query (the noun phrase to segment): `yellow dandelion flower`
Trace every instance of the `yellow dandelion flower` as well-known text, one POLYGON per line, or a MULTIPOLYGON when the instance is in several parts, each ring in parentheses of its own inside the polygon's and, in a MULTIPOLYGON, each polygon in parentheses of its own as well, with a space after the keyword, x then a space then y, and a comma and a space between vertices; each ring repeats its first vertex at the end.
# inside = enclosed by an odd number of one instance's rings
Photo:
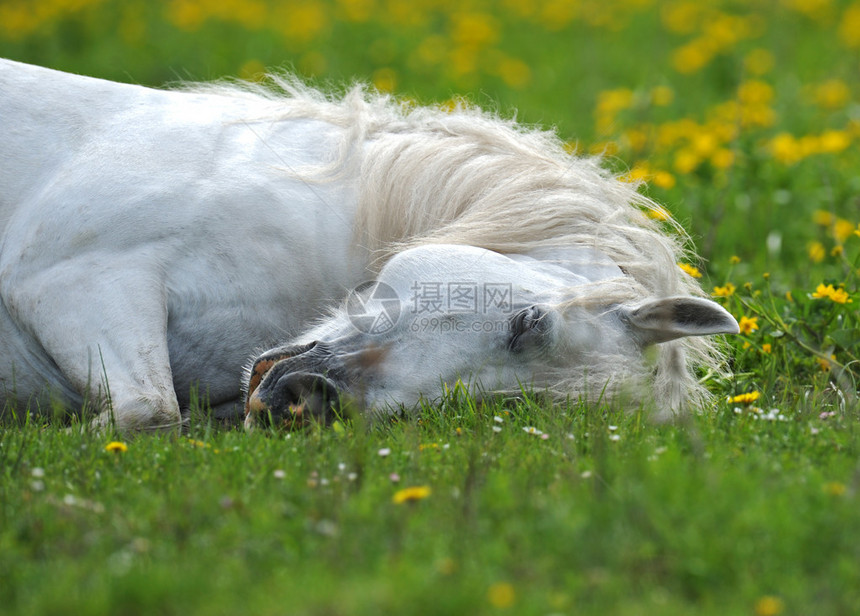
POLYGON ((819 242, 815 241, 810 244, 808 249, 809 259, 815 263, 821 263, 824 259, 826 255, 826 250, 823 244, 819 242))
POLYGON ((851 136, 847 131, 841 130, 829 130, 821 134, 818 138, 817 144, 819 152, 826 153, 838 153, 843 151, 851 145, 851 136))
POLYGON ((844 11, 839 28, 839 35, 843 43, 847 46, 853 48, 860 47, 860 4, 853 4, 844 11))
POLYGON ((732 100, 715 107, 712 112, 713 118, 709 123, 709 130, 715 135, 720 142, 724 144, 733 141, 739 134, 737 123, 738 117, 741 113, 737 105, 732 100))
POLYGON ((624 139, 631 149, 635 151, 639 151, 645 148, 648 143, 649 136, 647 132, 642 129, 636 128, 625 131, 623 135, 624 139))
POLYGON ((694 33, 700 23, 702 15, 707 9, 705 6, 692 2, 679 2, 677 3, 665 3, 661 11, 661 19, 664 26, 670 31, 676 34, 681 34, 688 35, 694 33))
POLYGON ((700 270, 693 266, 685 263, 678 263, 678 266, 686 273, 691 276, 695 278, 701 278, 702 274, 700 270))
POLYGON ((761 396, 760 392, 756 391, 745 393, 734 396, 728 398, 728 403, 745 404, 749 404, 756 401, 761 396))
POLYGON ((735 157, 734 153, 730 150, 726 148, 718 148, 713 154, 710 159, 712 165, 718 169, 728 169, 734 163, 735 157))
POLYGON ((786 300, 790 302, 794 302, 793 296, 791 292, 789 291, 788 290, 785 294, 785 296, 786 300))
POLYGON ((780 598, 772 596, 763 596, 756 601, 755 608, 755 612, 756 616, 777 616, 784 611, 784 603, 780 598))
POLYGON ((772 346, 770 343, 766 343, 762 345, 762 352, 765 354, 771 354, 772 352, 772 346))
POLYGON ((129 449, 125 443, 117 441, 114 441, 109 443, 105 446, 105 450, 109 452, 120 453, 126 452, 129 449))
POLYGON ((811 297, 817 299, 829 299, 833 302, 843 304, 848 303, 852 303, 853 301, 845 290, 841 287, 837 289, 832 284, 824 285, 823 283, 818 285, 815 292, 811 293, 811 297))
POLYGON ((453 14, 451 21, 451 37, 457 44, 474 47, 484 47, 493 43, 499 38, 500 32, 499 24, 493 16, 483 13, 470 13, 464 12, 453 14))
POLYGON ((823 487, 824 491, 828 494, 832 496, 841 496, 845 494, 846 490, 846 485, 840 482, 833 481, 826 483, 823 487))
POLYGON ((431 490, 429 486, 413 486, 397 491, 392 498, 392 502, 396 504, 401 504, 409 502, 416 502, 425 499, 431 494, 431 490))
POLYGON ((833 110, 838 109, 846 105, 851 100, 851 93, 849 88, 845 82, 835 79, 830 80, 819 84, 815 87, 813 97, 817 105, 823 108, 833 110))
POLYGON ((830 297, 830 294, 834 292, 834 288, 832 284, 825 286, 823 283, 818 285, 815 292, 812 293, 812 297, 817 299, 830 297))
POLYGON ((656 206, 652 208, 647 210, 646 213, 649 217, 659 221, 667 221, 671 220, 671 215, 666 209, 661 206, 656 206))
POLYGON ((676 179, 672 174, 666 171, 655 171, 653 178, 653 184, 664 189, 672 189, 676 184, 676 179))
POLYGON ((634 94, 632 90, 625 88, 619 88, 617 89, 607 90, 599 92, 596 107, 597 111, 607 113, 614 114, 620 111, 631 107, 634 100, 634 94))
POLYGON ((634 101, 634 94, 632 90, 624 88, 602 91, 598 95, 594 113, 598 131, 605 134, 612 130, 617 114, 622 111, 631 107, 634 101))
POLYGON ((838 288, 829 297, 833 302, 841 304, 852 303, 853 301, 848 294, 843 288, 838 288))
POLYGON ((834 217, 832 213, 828 211, 819 209, 813 212, 813 222, 818 225, 825 227, 829 227, 834 224, 834 217))
POLYGON ((174 25, 182 29, 190 31, 196 30, 206 19, 206 15, 202 7, 198 3, 188 2, 175 2, 170 5, 167 15, 168 20, 174 25))
POLYGON ((749 36, 750 22, 748 18, 725 14, 717 12, 703 24, 704 33, 702 39, 704 43, 714 50, 723 50, 728 49, 738 41, 749 36))
POLYGON ((819 364, 821 370, 826 372, 826 371, 830 370, 832 362, 836 360, 836 355, 831 354, 829 358, 818 357, 816 359, 819 364))
POLYGON ((589 153, 607 157, 612 156, 618 153, 619 149, 618 143, 613 141, 606 141, 602 142, 595 142, 589 149, 589 153))
POLYGON ((657 126, 656 144, 660 147, 667 149, 672 148, 677 145, 679 141, 686 141, 687 136, 693 133, 699 129, 699 125, 688 117, 681 120, 666 122, 657 126))
POLYGON ((743 105, 753 106, 760 105, 765 105, 771 102, 774 96, 774 90, 768 83, 758 80, 750 80, 741 84, 738 89, 738 98, 743 105))
POLYGON ((674 168, 679 174, 684 175, 695 171, 701 162, 701 158, 692 150, 688 148, 682 148, 676 152, 674 159, 674 168))
POLYGON ((245 2, 221 3, 218 13, 223 13, 226 18, 229 14, 230 19, 241 24, 246 28, 255 29, 262 27, 265 23, 267 18, 267 7, 263 3, 255 1, 247 1, 245 2))
POLYGON ((738 256, 734 255, 730 258, 730 264, 735 265, 740 263, 742 259, 738 256))
POLYGON ((774 159, 784 164, 790 165, 796 163, 803 157, 800 150, 800 146, 798 141, 793 135, 783 132, 772 138, 768 144, 768 147, 774 159))
POLYGON ((366 0, 338 0, 339 7, 343 10, 345 16, 349 21, 356 22, 366 22, 371 16, 373 8, 373 3, 366 0))
POLYGON ((673 54, 672 61, 675 70, 683 74, 690 74, 699 71, 711 61, 713 54, 708 45, 697 39, 675 50, 673 54))
POLYGON ((733 295, 736 290, 735 285, 728 281, 725 286, 715 286, 714 288, 713 295, 717 297, 729 297, 733 295))
POLYGON ((742 316, 739 322, 740 333, 745 334, 749 334, 755 331, 759 328, 757 321, 759 317, 750 317, 742 316))
POLYGON ((843 243, 847 239, 854 233, 854 225, 851 221, 840 218, 836 220, 833 229, 833 236, 839 243, 843 243))
POLYGON ((751 105, 743 108, 742 113, 741 122, 744 127, 756 127, 754 126, 765 127, 770 126, 774 124, 776 119, 776 114, 773 109, 765 105, 751 105))
POLYGON ((502 609, 510 607, 514 602, 516 597, 514 588, 510 583, 502 582, 491 585, 487 592, 487 597, 490 604, 497 608, 502 609))
POLYGON ((651 174, 647 163, 641 162, 637 162, 628 173, 620 178, 623 181, 633 183, 647 181, 651 174))
POLYGON ((695 135, 691 138, 691 146, 696 155, 701 158, 707 158, 712 155, 719 145, 717 138, 712 132, 702 132, 695 135))
POLYGON ((326 9, 321 2, 311 1, 289 6, 289 16, 285 5, 280 11, 284 14, 273 16, 272 22, 278 24, 281 31, 289 40, 298 43, 308 43, 317 37, 329 24, 330 18, 326 9))

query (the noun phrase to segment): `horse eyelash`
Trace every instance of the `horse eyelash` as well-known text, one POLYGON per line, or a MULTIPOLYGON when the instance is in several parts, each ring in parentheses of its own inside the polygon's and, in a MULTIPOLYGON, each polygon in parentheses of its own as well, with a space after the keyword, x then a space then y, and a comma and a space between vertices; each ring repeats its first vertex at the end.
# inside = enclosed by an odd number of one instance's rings
POLYGON ((519 343, 520 339, 523 335, 536 328, 544 317, 545 313, 535 306, 530 306, 518 312, 511 318, 511 336, 507 345, 508 350, 512 352, 517 352, 521 350, 519 343))

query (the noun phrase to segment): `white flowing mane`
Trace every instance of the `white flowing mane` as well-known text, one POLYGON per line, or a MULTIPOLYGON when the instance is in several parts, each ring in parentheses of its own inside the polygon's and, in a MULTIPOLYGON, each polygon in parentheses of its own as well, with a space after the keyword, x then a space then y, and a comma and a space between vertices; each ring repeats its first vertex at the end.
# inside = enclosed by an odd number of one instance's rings
MULTIPOLYGON (((277 119, 307 118, 321 120, 343 128, 345 136, 327 164, 311 169, 289 170, 309 181, 322 182, 358 176, 356 241, 377 255, 377 266, 404 248, 430 243, 466 244, 504 253, 522 254, 548 247, 591 247, 609 256, 628 276, 587 285, 572 292, 570 304, 591 303, 603 305, 677 295, 704 295, 698 283, 676 265, 688 256, 689 238, 676 223, 667 235, 647 213, 660 207, 638 192, 637 184, 620 180, 600 165, 600 159, 570 155, 555 133, 534 129, 462 104, 452 109, 416 106, 356 85, 341 96, 326 95, 291 77, 273 76, 270 84, 195 84, 191 89, 272 102, 277 119)), ((699 405, 709 397, 694 375, 698 368, 720 372, 722 357, 711 338, 689 337, 658 345, 653 376, 656 403, 676 408, 688 401, 699 405)), ((580 395, 569 386, 584 375, 558 375, 558 393, 580 395)), ((595 385, 610 375, 590 373, 589 380, 595 385)))

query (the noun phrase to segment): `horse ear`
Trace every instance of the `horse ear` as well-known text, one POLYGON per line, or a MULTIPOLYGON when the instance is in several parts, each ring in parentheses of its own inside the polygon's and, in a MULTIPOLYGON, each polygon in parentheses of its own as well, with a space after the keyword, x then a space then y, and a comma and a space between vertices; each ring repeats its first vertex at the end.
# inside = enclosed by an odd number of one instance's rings
POLYGON ((680 337, 719 334, 739 334, 739 327, 735 318, 719 305, 709 300, 693 297, 671 297, 649 301, 634 308, 623 309, 622 319, 629 325, 638 341, 644 346, 669 341, 680 337))

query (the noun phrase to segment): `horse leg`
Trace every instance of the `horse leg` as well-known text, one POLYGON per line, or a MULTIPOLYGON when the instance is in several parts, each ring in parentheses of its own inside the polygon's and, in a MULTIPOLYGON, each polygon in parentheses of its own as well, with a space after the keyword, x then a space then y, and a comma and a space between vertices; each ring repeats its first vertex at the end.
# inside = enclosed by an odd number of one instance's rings
POLYGON ((96 402, 101 412, 93 423, 98 426, 115 425, 120 431, 174 429, 181 424, 180 410, 174 390, 167 343, 167 293, 155 267, 142 267, 140 263, 104 262, 95 263, 90 259, 76 258, 24 276, 5 276, 0 283, 3 299, 20 328, 36 340, 64 378, 83 396, 96 402))

